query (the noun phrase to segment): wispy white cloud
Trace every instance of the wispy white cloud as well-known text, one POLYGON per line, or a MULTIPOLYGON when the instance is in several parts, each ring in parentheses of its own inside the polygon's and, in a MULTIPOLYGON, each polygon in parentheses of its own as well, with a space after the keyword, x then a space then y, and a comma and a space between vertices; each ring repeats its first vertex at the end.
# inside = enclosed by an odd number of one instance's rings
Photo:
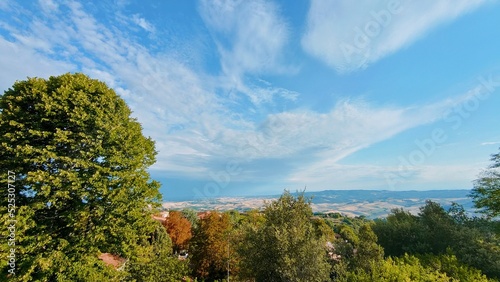
POLYGON ((312 0, 307 19, 307 28, 302 40, 302 45, 305 51, 342 73, 349 72, 365 68, 382 58, 412 43, 441 24, 454 19, 484 4, 488 0, 431 1, 433 0, 417 1, 410 0, 376 1, 367 0, 359 1, 352 1, 346 0, 332 1, 312 0))
POLYGON ((146 31, 153 33, 155 32, 155 27, 144 18, 137 14, 134 14, 132 17, 132 21, 136 24, 142 28, 146 31))
POLYGON ((35 15, 22 28, 16 27, 7 30, 12 39, 0 38, 0 86, 6 89, 17 79, 23 79, 26 75, 47 76, 78 70, 104 81, 125 99, 144 128, 145 133, 157 141, 158 160, 153 169, 168 175, 187 175, 191 178, 210 179, 210 173, 224 167, 231 159, 247 166, 237 180, 257 179, 270 182, 278 174, 292 183, 309 184, 313 181, 332 181, 332 171, 344 175, 346 181, 353 181, 357 176, 370 177, 387 169, 370 167, 365 175, 356 175, 349 168, 339 165, 339 161, 353 153, 409 129, 438 120, 442 114, 471 96, 465 96, 417 107, 378 107, 361 100, 344 100, 337 103, 331 110, 321 113, 306 109, 281 110, 276 112, 264 112, 257 120, 232 108, 237 99, 228 95, 220 95, 220 89, 234 89, 245 94, 254 105, 272 103, 275 99, 296 100, 299 93, 272 85, 257 78, 260 73, 280 72, 288 68, 281 57, 289 36, 286 23, 279 17, 278 8, 268 2, 202 2, 200 9, 211 31, 225 36, 214 35, 219 45, 222 75, 212 76, 188 65, 167 49, 154 53, 126 35, 126 27, 106 26, 77 2, 66 2, 52 7, 52 13, 41 18, 35 15), (272 160, 280 160, 286 164, 276 167, 272 160))
POLYGON ((54 15, 41 18, 34 16, 32 22, 25 23, 22 29, 12 28, 11 33, 16 41, 10 42, 0 37, 0 43, 2 68, 1 85, 5 90, 17 79, 21 79, 27 75, 45 77, 71 71, 81 70, 93 77, 104 81, 124 97, 144 127, 146 134, 151 136, 156 140, 170 140, 157 144, 161 153, 157 166, 166 169, 182 167, 189 172, 192 163, 173 163, 170 158, 178 161, 180 156, 202 156, 210 147, 202 145, 207 142, 206 137, 215 134, 215 128, 229 122, 223 120, 224 110, 219 104, 223 104, 199 75, 180 62, 173 59, 166 54, 152 55, 142 46, 123 35, 121 31, 104 25, 91 15, 87 13, 79 2, 68 2, 65 8, 70 12, 53 11, 54 15), (166 138, 175 134, 176 138, 166 138), (179 132, 172 134, 175 128, 179 132))
POLYGON ((299 171, 290 176, 288 180, 288 184, 293 187, 314 187, 318 190, 335 189, 362 189, 405 190, 440 189, 467 189, 472 187, 472 180, 476 178, 480 171, 481 164, 451 165, 433 165, 429 164, 412 167, 405 171, 405 173, 400 175, 400 168, 396 166, 370 165, 366 164, 350 165, 333 163, 326 166, 319 166, 312 170, 299 171))
POLYGON ((72 63, 55 60, 41 54, 35 50, 29 45, 27 46, 20 42, 17 44, 6 40, 0 37, 0 64, 0 87, 3 91, 7 89, 17 80, 25 79, 27 77, 45 77, 49 74, 57 74, 75 70, 76 66, 72 63), (34 62, 36 62, 36 67, 33 67, 34 62))
POLYGON ((286 99, 294 99, 297 94, 278 87, 263 87, 249 84, 245 79, 246 75, 292 72, 296 71, 294 67, 288 66, 284 62, 284 50, 290 35, 288 24, 280 14, 279 9, 272 1, 233 1, 219 0, 217 1, 201 1, 199 8, 201 15, 212 35, 218 47, 223 75, 221 85, 228 89, 233 89, 246 95, 256 105, 265 102, 271 102, 274 96, 278 95, 286 99))
POLYGON ((253 73, 272 72, 279 71, 282 67, 280 60, 283 49, 288 39, 289 35, 287 24, 279 14, 278 8, 274 3, 267 1, 229 1, 222 0, 218 1, 201 1, 200 10, 203 18, 210 29, 214 31, 221 55, 221 63, 226 74, 234 74, 237 76, 247 73, 253 73), (228 39, 224 43, 219 36, 219 34, 228 39))
POLYGON ((58 9, 59 5, 55 2, 52 0, 40 0, 38 1, 40 6, 45 13, 49 13, 54 11, 58 9))
POLYGON ((495 145, 500 144, 500 141, 495 141, 491 142, 485 142, 481 143, 481 146, 491 145, 495 145))
MULTIPOLYGON (((448 169, 444 169, 442 174, 432 172, 429 156, 425 155, 423 165, 414 165, 405 168, 404 174, 399 172, 400 167, 395 168, 383 166, 360 165, 365 169, 361 171, 349 171, 354 168, 349 165, 340 164, 342 159, 374 144, 389 139, 397 134, 416 127, 442 120, 451 109, 477 98, 474 91, 466 91, 464 94, 437 102, 415 107, 408 107, 378 108, 362 102, 354 102, 346 101, 339 103, 329 114, 304 113, 287 122, 286 114, 273 123, 279 128, 288 123, 293 124, 293 128, 282 128, 277 132, 285 132, 279 135, 281 141, 276 143, 284 146, 288 145, 288 149, 294 148, 293 144, 300 148, 311 148, 307 163, 290 170, 288 180, 291 185, 311 185, 325 189, 343 189, 342 185, 354 188, 370 187, 375 188, 393 188, 395 182, 416 184, 445 182, 451 183, 450 179, 455 179, 457 184, 465 179, 472 179, 480 166, 474 165, 467 166, 469 172, 461 174, 460 180, 449 176, 454 171, 460 171, 457 166, 450 165, 448 169), (389 172, 392 177, 396 176, 397 180, 386 180, 389 172), (446 175, 444 171, 451 172, 446 175), (325 188, 325 184, 331 185, 325 188)), ((300 156, 299 151, 289 150, 288 153, 294 156, 300 156)), ((270 148, 271 151, 285 151, 278 148, 270 148)), ((401 185, 400 189, 410 189, 401 185)))
POLYGON ((6 0, 4 1, 0 1, 0 9, 2 10, 6 10, 6 11, 10 9, 12 4, 12 0, 6 0))

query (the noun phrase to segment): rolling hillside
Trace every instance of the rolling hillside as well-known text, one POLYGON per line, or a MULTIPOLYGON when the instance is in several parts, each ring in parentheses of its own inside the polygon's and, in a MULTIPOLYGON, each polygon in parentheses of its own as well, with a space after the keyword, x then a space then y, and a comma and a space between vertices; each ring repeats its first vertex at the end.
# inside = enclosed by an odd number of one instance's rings
MULTIPOLYGON (((441 204, 447 209, 453 201, 463 206, 470 213, 474 212, 471 199, 467 195, 471 192, 468 190, 443 190, 421 191, 398 191, 376 190, 327 190, 316 192, 306 192, 305 195, 312 198, 312 207, 314 212, 339 212, 346 215, 353 216, 365 216, 369 218, 383 217, 389 213, 392 208, 403 208, 417 214, 419 207, 424 205, 426 200, 431 200, 441 204)), ((226 197, 177 202, 167 202, 162 205, 167 209, 176 209, 191 208, 197 210, 211 210, 216 209, 221 211, 234 209, 242 211, 250 209, 263 207, 265 202, 270 200, 277 199, 280 195, 269 195, 271 196, 247 197, 226 197)))

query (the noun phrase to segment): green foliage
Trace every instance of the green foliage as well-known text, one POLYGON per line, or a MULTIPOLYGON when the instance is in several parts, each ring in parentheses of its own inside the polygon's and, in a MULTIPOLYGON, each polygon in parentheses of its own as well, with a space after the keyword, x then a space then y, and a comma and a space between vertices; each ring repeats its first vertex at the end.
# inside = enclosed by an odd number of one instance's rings
POLYGON ((491 155, 491 160, 493 163, 489 168, 482 173, 479 179, 474 182, 474 187, 470 195, 473 199, 476 208, 480 209, 480 211, 490 217, 495 217, 500 216, 500 153, 491 155))
POLYGON ((448 213, 438 204, 429 201, 421 210, 418 216, 414 216, 402 210, 395 210, 384 220, 378 220, 373 228, 378 237, 378 241, 384 248, 386 255, 395 256, 400 256, 406 253, 416 255, 431 254, 439 256, 449 254, 455 255, 459 263, 480 270, 490 278, 500 278, 500 255, 499 240, 493 231, 497 223, 483 219, 469 218, 464 214, 463 209, 457 206, 453 206, 448 213))
POLYGON ((380 220, 375 223, 374 230, 379 238, 379 242, 384 248, 386 255, 396 256, 400 256, 406 253, 414 254, 415 253, 429 253, 438 254, 445 253, 447 248, 454 242, 457 229, 457 225, 453 218, 438 204, 430 201, 428 201, 426 205, 419 210, 421 210, 418 216, 411 215, 410 213, 402 210, 393 210, 386 220, 380 220))
POLYGON ((253 278, 257 281, 324 281, 328 279, 329 269, 325 254, 325 242, 318 237, 315 228, 311 222, 312 212, 309 202, 301 195, 296 198, 286 191, 278 200, 267 204, 264 213, 265 223, 258 225, 251 225, 246 231, 244 243, 239 250, 243 275, 249 278, 253 278))
POLYGON ((146 253, 142 256, 132 258, 127 264, 127 270, 129 274, 125 281, 150 282, 175 282, 180 281, 189 274, 189 270, 186 262, 178 260, 178 258, 172 255, 172 244, 170 239, 164 228, 158 223, 154 234, 151 237, 151 244, 146 253))
MULTIPOLYGON (((15 175, 16 199, 17 281, 81 281, 90 278, 103 281, 112 281, 122 276, 119 272, 104 265, 98 258, 99 253, 108 252, 126 258, 141 256, 150 246, 148 238, 154 231, 155 225, 151 219, 152 207, 158 206, 161 197, 158 191, 159 184, 151 180, 146 168, 155 162, 154 141, 143 136, 140 124, 130 116, 131 111, 120 97, 103 83, 81 74, 67 74, 47 79, 34 78, 17 82, 0 97, 0 172, 12 171, 15 175)), ((2 222, 6 222, 6 197, 2 197, 0 211, 2 222)), ((5 274, 7 263, 2 256, 0 269, 5 274)), ((5 254, 8 247, 5 240, 1 244, 1 252, 5 254)), ((7 187, 6 177, 1 177, 1 187, 7 187)), ((2 237, 6 237, 5 226, 2 230, 2 237)))
POLYGON ((240 212, 236 210, 231 210, 225 212, 228 216, 231 223, 231 226, 234 228, 238 228, 243 223, 244 219, 244 218, 240 212))
POLYGON ((376 266, 376 263, 383 259, 383 251, 382 247, 377 244, 377 237, 370 227, 370 225, 366 224, 360 228, 358 237, 360 242, 356 246, 356 254, 354 258, 354 263, 355 267, 363 269, 368 272, 373 270, 372 268, 375 263, 376 266))
POLYGON ((334 241, 332 250, 330 250, 330 259, 329 261, 332 266, 331 276, 336 281, 342 281, 351 274, 356 273, 363 273, 368 274, 373 272, 375 267, 383 260, 383 248, 377 244, 377 237, 371 228, 371 224, 366 223, 357 230, 350 226, 342 224, 339 228, 340 239, 334 241))
POLYGON ((500 279, 500 242, 497 237, 491 237, 485 236, 485 234, 478 229, 467 227, 463 227, 458 229, 454 236, 450 247, 460 262, 480 270, 489 277, 500 279))
MULTIPOLYGON (((147 169, 155 160, 154 142, 142 135, 140 124, 130 116, 131 112, 123 100, 104 84, 81 74, 65 74, 48 80, 35 78, 17 82, 0 97, 0 170, 15 174, 16 276, 11 281, 181 281, 187 277, 190 265, 195 276, 206 281, 225 280, 229 272, 232 278, 265 281, 360 281, 485 281, 491 278, 500 278, 500 222, 490 220, 500 214, 500 153, 492 156, 493 165, 476 181, 471 195, 475 204, 489 218, 469 218, 461 206, 455 205, 447 212, 438 204, 428 201, 417 216, 401 209, 393 210, 387 218, 372 223, 363 217, 348 218, 336 213, 313 215, 309 200, 302 195, 294 197, 287 191, 276 201, 267 203, 263 213, 255 210, 242 214, 234 210, 224 213, 213 212, 200 221, 194 210, 182 210, 181 220, 189 220, 195 231, 188 261, 179 261, 172 253, 172 242, 164 228, 150 217, 161 200, 157 182, 151 181, 147 169), (100 253, 110 253, 125 259, 123 267, 116 269, 97 258, 100 253)), ((9 214, 7 210, 7 197, 1 200, 0 212, 3 225, 1 237, 8 237, 9 214)), ((5 239, 0 245, 2 254, 8 253, 11 247, 5 239)), ((0 271, 7 274, 7 259, 2 255, 0 271)), ((7 188, 7 177, 2 177, 0 185, 7 188)))
POLYGON ((253 209, 251 210, 250 210, 244 214, 243 222, 241 223, 246 224, 252 226, 252 228, 256 228, 260 226, 265 222, 265 218, 263 214, 258 210, 257 209, 253 209))
POLYGON ((437 256, 428 254, 419 256, 421 262, 425 266, 440 272, 446 273, 450 277, 456 279, 456 281, 469 282, 474 282, 489 281, 487 277, 479 270, 471 267, 458 261, 457 257, 451 253, 450 249, 447 254, 437 256))
POLYGON ((393 258, 389 257, 384 260, 371 260, 368 268, 354 268, 353 270, 346 272, 344 276, 340 276, 337 281, 408 281, 457 281, 484 282, 491 281, 478 270, 465 265, 459 262, 455 256, 450 254, 437 256, 431 255, 426 255, 418 257, 406 254, 401 257, 393 258))
POLYGON ((359 238, 355 229, 349 225, 341 225, 338 229, 338 234, 340 234, 342 238, 353 245, 353 247, 356 247, 359 243, 359 238))
MULTIPOLYGON (((412 244, 408 249, 415 250, 431 250, 432 244, 423 244, 419 241, 429 238, 421 234, 412 233, 423 232, 424 222, 430 226, 436 227, 438 231, 443 228, 437 227, 438 223, 449 224, 448 218, 453 220, 453 216, 449 216, 434 204, 429 202, 427 206, 423 207, 419 216, 414 216, 409 213, 399 209, 394 210, 387 220, 378 220, 373 224, 366 223, 357 229, 352 225, 341 223, 335 227, 339 232, 340 238, 334 242, 333 253, 341 256, 330 260, 332 267, 332 281, 489 281, 481 271, 459 261, 456 255, 448 253, 437 256, 428 254, 415 256, 406 254, 400 250, 412 244), (389 257, 383 259, 383 249, 375 243, 381 241, 385 235, 388 247, 395 245, 401 249, 389 248, 385 250, 400 252, 399 257, 389 257), (374 233, 380 233, 381 237, 377 238, 374 233), (421 216, 426 219, 421 221, 421 216), (411 240, 405 237, 410 236, 411 240), (373 232, 372 228, 377 231, 373 232)), ((458 212, 461 208, 457 207, 454 211, 458 212)))
POLYGON ((458 227, 453 220, 453 218, 442 208, 440 204, 431 201, 427 201, 425 206, 420 208, 419 219, 420 223, 421 233, 420 239, 423 246, 420 251, 422 253, 429 253, 438 254, 445 253, 447 249, 453 241, 458 227))
POLYGON ((378 237, 378 242, 383 246, 385 254, 389 256, 401 256, 407 253, 416 253, 425 246, 421 246, 420 240, 416 237, 420 235, 420 226, 418 223, 418 217, 413 215, 408 212, 401 209, 394 209, 388 217, 384 220, 376 220, 373 229, 378 237))
POLYGON ((197 213, 195 210, 188 208, 186 208, 181 211, 184 217, 191 223, 191 227, 195 230, 198 226, 198 218, 197 213))
POLYGON ((312 221, 314 227, 316 231, 316 234, 318 238, 322 238, 326 241, 333 241, 335 238, 335 234, 332 227, 329 225, 327 220, 320 218, 314 218, 312 221))
POLYGON ((347 273, 346 277, 342 279, 338 281, 346 281, 371 282, 375 281, 380 282, 418 281, 434 282, 439 281, 448 282, 452 280, 444 273, 422 266, 417 257, 405 255, 404 257, 392 259, 390 257, 380 262, 371 262, 371 271, 367 271, 361 268, 351 272, 347 273))
POLYGON ((359 239, 357 234, 355 230, 350 226, 342 225, 338 234, 341 236, 339 239, 334 241, 332 253, 338 256, 340 256, 341 260, 330 260, 330 263, 334 266, 341 264, 341 265, 336 267, 339 268, 334 270, 335 275, 340 275, 336 272, 341 272, 354 269, 354 260, 356 249, 359 244, 359 239))

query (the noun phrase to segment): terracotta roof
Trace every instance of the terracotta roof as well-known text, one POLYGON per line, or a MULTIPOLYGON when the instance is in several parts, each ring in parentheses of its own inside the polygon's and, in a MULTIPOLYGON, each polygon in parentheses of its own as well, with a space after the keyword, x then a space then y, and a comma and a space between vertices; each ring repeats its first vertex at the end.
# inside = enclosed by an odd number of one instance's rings
POLYGON ((211 212, 209 211, 205 211, 203 212, 198 212, 197 215, 199 219, 203 219, 209 215, 210 215, 211 212))
POLYGON ((127 260, 119 256, 108 253, 103 253, 99 255, 99 259, 100 259, 109 266, 111 266, 115 268, 116 269, 120 268, 126 261, 127 260))
POLYGON ((157 220, 163 223, 164 222, 166 221, 166 218, 160 216, 156 216, 154 215, 151 217, 155 220, 157 220))
POLYGON ((152 218, 161 222, 162 223, 166 221, 166 220, 169 216, 169 212, 168 211, 166 212, 160 212, 159 214, 153 215, 152 214, 152 218))

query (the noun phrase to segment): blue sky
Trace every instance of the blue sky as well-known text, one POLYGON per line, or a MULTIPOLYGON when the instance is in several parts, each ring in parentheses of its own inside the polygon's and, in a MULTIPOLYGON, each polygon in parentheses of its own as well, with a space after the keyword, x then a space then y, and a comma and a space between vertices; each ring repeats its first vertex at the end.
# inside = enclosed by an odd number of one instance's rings
POLYGON ((144 133, 155 140, 158 152, 157 162, 149 171, 161 184, 165 200, 196 199, 225 196, 279 194, 285 189, 315 191, 330 189, 372 189, 403 190, 468 189, 481 170, 489 164, 489 155, 498 152, 500 142, 500 2, 477 0, 433 1, 399 0, 377 1, 321 0, 275 1, 58 1, 54 0, 26 1, 0 1, 0 87, 5 90, 16 81, 35 76, 44 77, 70 72, 82 72, 104 81, 126 100, 144 129, 144 133))

